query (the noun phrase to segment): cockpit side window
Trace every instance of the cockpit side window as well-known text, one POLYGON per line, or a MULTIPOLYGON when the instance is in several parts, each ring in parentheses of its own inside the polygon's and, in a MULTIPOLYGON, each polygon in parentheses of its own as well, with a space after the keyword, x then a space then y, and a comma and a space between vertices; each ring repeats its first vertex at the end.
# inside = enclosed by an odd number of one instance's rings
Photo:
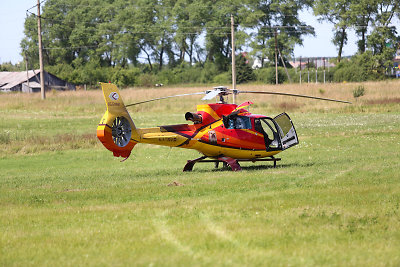
POLYGON ((250 118, 243 116, 234 116, 236 117, 232 117, 227 120, 227 126, 226 124, 227 129, 251 129, 252 127, 251 123, 250 118))

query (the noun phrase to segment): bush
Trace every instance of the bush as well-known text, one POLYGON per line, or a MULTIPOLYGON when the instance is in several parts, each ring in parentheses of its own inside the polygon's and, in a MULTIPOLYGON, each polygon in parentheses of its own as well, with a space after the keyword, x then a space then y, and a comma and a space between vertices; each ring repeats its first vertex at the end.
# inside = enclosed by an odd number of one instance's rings
POLYGON ((111 81, 121 87, 130 86, 132 86, 138 83, 138 78, 141 73, 140 69, 136 68, 129 69, 125 69, 117 68, 113 75, 112 76, 111 81))
POLYGON ((138 78, 138 84, 139 86, 148 87, 153 87, 157 82, 157 77, 154 75, 150 73, 144 73, 146 74, 141 74, 138 78))
POLYGON ((345 81, 352 82, 360 82, 370 80, 378 80, 386 78, 383 73, 378 72, 378 63, 375 57, 373 56, 371 51, 367 51, 362 54, 356 55, 349 60, 344 60, 337 65, 335 69, 335 72, 333 77, 335 82, 341 82, 345 81))
POLYGON ((365 93, 365 89, 363 85, 361 85, 357 86, 353 91, 353 94, 354 98, 357 98, 364 95, 365 93))
POLYGON ((199 83, 201 79, 201 77, 202 69, 199 67, 193 67, 189 66, 189 67, 182 68, 177 74, 176 72, 177 79, 177 83, 199 83))
POLYGON ((204 67, 201 72, 200 81, 202 83, 210 83, 212 80, 213 82, 214 77, 219 74, 219 72, 217 66, 211 62, 207 61, 204 66, 204 67))
POLYGON ((155 75, 154 78, 153 85, 156 83, 167 85, 170 84, 175 84, 176 82, 176 78, 174 74, 173 70, 168 69, 164 69, 155 75))
POLYGON ((238 84, 250 81, 256 80, 256 76, 253 71, 246 57, 241 54, 236 58, 236 79, 238 84))
POLYGON ((212 82, 220 85, 229 84, 231 81, 232 77, 230 72, 225 72, 220 74, 219 74, 214 77, 212 82))
POLYGON ((200 82, 201 78, 202 69, 201 68, 189 66, 188 64, 183 64, 180 66, 176 67, 172 69, 164 69, 156 74, 156 81, 157 83, 161 83, 167 85, 175 84, 194 83, 200 82))
MULTIPOLYGON (((266 68, 262 68, 255 71, 256 79, 258 81, 269 84, 275 84, 276 82, 275 71, 275 67, 270 67, 266 68)), ((287 77, 283 69, 284 68, 278 67, 278 83, 280 84, 285 82, 287 77)))

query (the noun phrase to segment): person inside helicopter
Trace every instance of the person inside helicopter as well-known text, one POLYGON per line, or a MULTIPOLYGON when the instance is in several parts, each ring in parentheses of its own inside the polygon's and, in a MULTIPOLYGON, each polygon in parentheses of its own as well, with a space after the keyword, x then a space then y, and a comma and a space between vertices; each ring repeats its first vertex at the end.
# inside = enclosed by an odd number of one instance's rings
POLYGON ((251 123, 250 118, 243 116, 231 116, 233 117, 228 117, 227 124, 227 129, 251 129, 251 123))

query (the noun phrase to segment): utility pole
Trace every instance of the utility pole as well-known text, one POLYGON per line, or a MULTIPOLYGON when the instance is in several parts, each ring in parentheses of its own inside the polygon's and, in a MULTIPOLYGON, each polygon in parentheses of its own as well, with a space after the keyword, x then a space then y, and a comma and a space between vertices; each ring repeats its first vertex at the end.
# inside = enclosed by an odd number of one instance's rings
POLYGON ((42 44, 41 25, 40 5, 40 0, 37 0, 37 4, 38 22, 38 33, 39 51, 39 55, 40 71, 40 75, 41 93, 41 98, 43 101, 46 97, 45 95, 44 78, 45 80, 44 73, 43 63, 42 44))
POLYGON ((275 38, 275 61, 276 77, 276 85, 278 85, 278 59, 277 52, 278 54, 277 49, 277 29, 275 28, 274 36, 275 38))
POLYGON ((278 52, 281 59, 281 61, 283 65, 288 78, 290 83, 292 83, 292 81, 288 72, 283 58, 279 48, 278 47, 278 52))
POLYGON ((232 86, 234 91, 233 92, 233 104, 236 104, 236 73, 235 54, 235 44, 234 25, 234 18, 232 14, 231 15, 231 41, 232 49, 231 47, 232 53, 232 86))
POLYGON ((28 67, 28 61, 26 51, 24 54, 25 58, 24 56, 25 60, 25 64, 27 79, 27 84, 28 88, 30 88, 29 84, 29 80, 28 67))
POLYGON ((302 81, 301 82, 302 77, 302 75, 301 77, 302 71, 301 62, 302 64, 301 60, 302 58, 300 55, 300 61, 299 65, 300 69, 300 85, 302 81))

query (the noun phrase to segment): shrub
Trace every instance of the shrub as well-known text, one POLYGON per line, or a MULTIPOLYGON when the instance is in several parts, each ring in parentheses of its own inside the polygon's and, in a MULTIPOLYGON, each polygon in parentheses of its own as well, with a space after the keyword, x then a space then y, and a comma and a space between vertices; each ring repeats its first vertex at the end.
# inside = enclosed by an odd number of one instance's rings
POLYGON ((354 98, 357 98, 364 95, 365 93, 365 89, 363 85, 361 85, 357 86, 353 91, 353 94, 354 98))
MULTIPOLYGON (((276 82, 275 71, 275 67, 270 67, 266 68, 262 68, 255 71, 257 81, 258 81, 269 84, 275 84, 276 82)), ((278 83, 280 83, 280 84, 286 81, 286 75, 281 67, 278 67, 278 83)))
POLYGON ((139 76, 141 73, 140 69, 136 68, 129 69, 125 69, 117 68, 113 75, 112 76, 111 81, 122 87, 128 86, 132 86, 136 84, 139 76))
POLYGON ((175 84, 176 82, 176 75, 175 75, 173 70, 168 69, 164 69, 155 75, 155 79, 153 84, 156 83, 158 83, 166 85, 171 84, 175 84))
POLYGON ((201 75, 202 69, 199 67, 193 67, 189 66, 181 69, 180 70, 176 75, 177 77, 177 83, 199 83, 201 79, 201 75))
POLYGON ((385 77, 383 73, 378 71, 379 69, 379 65, 377 61, 376 56, 373 56, 371 51, 367 51, 362 54, 356 55, 349 60, 344 60, 337 65, 335 69, 335 72, 333 77, 335 82, 341 82, 345 81, 352 82, 360 82, 370 80, 379 80, 385 77))
POLYGON ((204 67, 201 72, 200 81, 202 83, 208 83, 212 82, 215 76, 219 74, 219 72, 217 66, 211 62, 207 61, 204 66, 204 67))
POLYGON ((213 83, 220 84, 218 85, 229 84, 231 81, 231 73, 229 72, 225 72, 220 74, 219 74, 214 77, 213 79, 213 83))
POLYGON ((246 57, 241 54, 236 58, 236 79, 238 84, 250 81, 256 80, 256 76, 253 71, 246 57))
POLYGON ((138 78, 138 84, 139 86, 148 87, 153 87, 157 81, 157 77, 155 75, 148 73, 144 73, 146 74, 141 74, 138 78))

